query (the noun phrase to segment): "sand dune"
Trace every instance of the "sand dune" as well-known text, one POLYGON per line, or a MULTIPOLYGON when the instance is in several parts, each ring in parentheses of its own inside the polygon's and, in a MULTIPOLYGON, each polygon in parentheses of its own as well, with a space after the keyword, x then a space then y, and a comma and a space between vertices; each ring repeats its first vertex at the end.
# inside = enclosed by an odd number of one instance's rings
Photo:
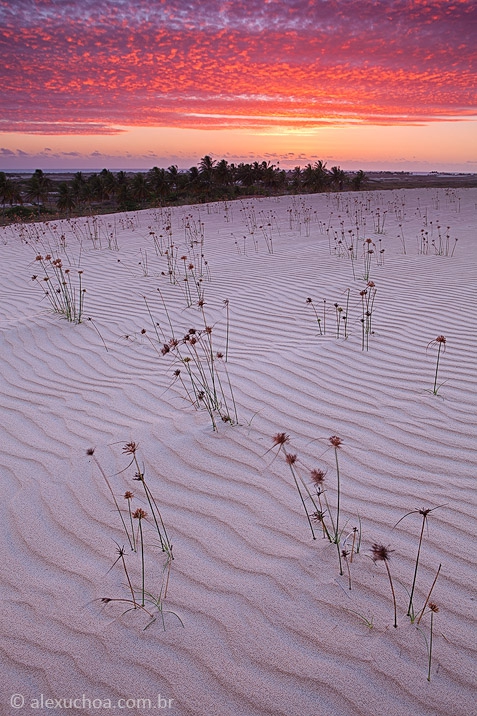
POLYGON ((2 714, 24 713, 41 697, 59 700, 55 713, 110 713, 108 702, 138 716, 160 709, 181 716, 382 716, 468 716, 475 711, 475 493, 477 377, 475 189, 423 190, 289 197, 148 211, 117 217, 78 220, 0 229, 1 288, 0 462, 2 559, 2 714), (133 505, 149 513, 144 523, 146 589, 159 596, 166 557, 158 547, 149 506, 123 446, 130 441, 138 442, 137 457, 159 507, 175 550, 162 614, 150 605, 155 621, 125 602, 102 603, 100 598, 131 599, 116 549, 124 544, 135 594, 141 596, 141 550, 132 553, 101 468, 107 476, 128 524, 126 489, 134 493, 133 505), (218 422, 215 432, 206 410, 195 410, 176 371, 186 380, 185 364, 160 351, 165 342, 210 325, 214 349, 228 355, 215 361, 234 422, 227 368, 239 423, 218 422), (272 438, 281 431, 290 436, 285 450, 298 456, 294 467, 312 491, 310 469, 323 469, 330 512, 336 518, 338 476, 330 436, 339 435, 341 549, 350 549, 354 527, 361 531, 361 545, 351 564, 351 591, 346 568, 340 577, 336 546, 324 539, 318 522, 314 541, 290 469, 272 438), (55 314, 34 275, 43 276, 37 255, 61 258, 76 283, 79 269, 86 289, 83 323, 76 325, 55 314), (424 532, 413 602, 416 615, 422 609, 438 568, 442 565, 431 599, 440 609, 433 616, 432 660, 428 682, 430 611, 418 623, 406 616, 422 522, 419 510, 431 509, 424 532), (394 630, 392 596, 384 563, 371 560, 373 542, 390 547, 399 625, 394 630), (363 290, 372 291, 374 282, 371 333, 363 333, 363 290), (442 334, 447 339, 439 364, 437 396, 433 393, 438 345, 430 343, 442 334), (365 238, 373 241, 368 270, 362 257, 365 238), (11 701, 13 694, 24 696, 24 712, 11 701), (60 699, 84 699, 74 710, 60 699))

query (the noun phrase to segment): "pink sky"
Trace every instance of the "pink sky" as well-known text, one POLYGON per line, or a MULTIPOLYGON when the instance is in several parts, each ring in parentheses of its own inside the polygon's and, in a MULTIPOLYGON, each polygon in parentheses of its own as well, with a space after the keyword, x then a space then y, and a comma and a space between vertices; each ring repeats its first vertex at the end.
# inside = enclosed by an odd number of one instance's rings
POLYGON ((0 0, 0 169, 125 168, 196 164, 205 153, 234 162, 265 158, 289 167, 322 159, 349 168, 424 170, 477 171, 477 138, 476 65, 477 3, 471 0, 205 0, 193 3, 179 0, 0 0))

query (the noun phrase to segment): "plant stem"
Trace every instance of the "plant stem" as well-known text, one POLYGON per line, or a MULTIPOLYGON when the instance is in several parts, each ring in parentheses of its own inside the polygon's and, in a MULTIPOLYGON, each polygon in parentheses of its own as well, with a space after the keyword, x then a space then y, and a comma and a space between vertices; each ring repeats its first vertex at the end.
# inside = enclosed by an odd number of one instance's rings
POLYGON ((384 563, 387 571, 390 584, 393 598, 394 612, 394 628, 397 628, 398 624, 397 623, 397 609, 396 602, 395 593, 392 580, 390 570, 387 562, 385 559, 384 563))
POLYGON ((429 683, 431 679, 431 670, 432 656, 433 634, 433 621, 434 613, 435 612, 431 611, 430 624, 430 633, 428 661, 428 672, 427 679, 429 683))
POLYGON ((135 598, 134 591, 130 580, 125 561, 123 552, 121 552, 121 557, 124 570, 127 580, 129 588, 131 592, 132 597, 135 608, 136 608, 137 604, 135 598))
POLYGON ((424 528, 427 515, 423 515, 423 519, 421 529, 416 559, 412 585, 410 595, 409 605, 408 607, 407 616, 411 615, 413 604, 413 597, 417 575, 420 553, 423 536, 424 528))
POLYGON ((316 538, 308 511, 301 491, 297 480, 295 472, 293 468, 292 464, 289 463, 290 469, 297 489, 304 509, 306 514, 312 535, 313 540, 317 539, 316 538))
POLYGON ((417 619, 417 625, 419 625, 421 619, 424 613, 426 607, 428 603, 435 585, 439 575, 441 569, 441 565, 440 563, 435 577, 430 589, 424 605, 417 619))
POLYGON ((340 506, 340 475, 338 457, 338 448, 336 447, 334 448, 335 454, 335 458, 337 474, 337 511, 336 516, 335 537, 335 542, 339 545, 339 528, 340 506))
POLYGON ((436 395, 438 391, 437 387, 436 389, 437 383, 438 369, 439 365, 440 355, 442 344, 443 343, 439 343, 438 348, 437 360, 436 367, 434 385, 433 390, 433 394, 436 395))
POLYGON ((139 517, 139 529, 141 545, 141 559, 142 581, 142 601, 141 606, 144 607, 145 605, 145 577, 144 554, 144 546, 143 539, 142 524, 141 517, 139 517))

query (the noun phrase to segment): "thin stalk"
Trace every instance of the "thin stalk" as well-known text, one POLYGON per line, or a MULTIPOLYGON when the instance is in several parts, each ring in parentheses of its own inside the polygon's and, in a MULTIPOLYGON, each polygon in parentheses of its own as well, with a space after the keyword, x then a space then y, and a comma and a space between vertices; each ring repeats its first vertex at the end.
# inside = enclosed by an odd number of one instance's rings
POLYGON ((229 310, 229 301, 227 298, 224 302, 224 303, 226 307, 226 337, 225 358, 225 362, 227 362, 228 358, 229 336, 229 323, 230 319, 229 310))
POLYGON ((144 607, 145 605, 145 575, 144 552, 144 546, 142 526, 142 521, 139 515, 139 532, 140 536, 141 556, 141 561, 142 583, 142 599, 141 606, 144 607))
POLYGON ((411 616, 413 605, 413 597, 416 581, 419 561, 424 529, 426 521, 427 515, 428 514, 424 514, 423 517, 421 529, 418 546, 418 550, 416 558, 412 585, 410 595, 409 603, 408 607, 407 616, 411 616))
POLYGON ((350 591, 352 588, 351 578, 350 565, 348 559, 348 553, 346 550, 342 550, 342 556, 345 562, 347 568, 348 580, 348 587, 350 591))
POLYGON ((437 360, 436 365, 435 377, 433 389, 433 394, 436 395, 438 391, 437 387, 436 389, 437 384, 438 370, 439 366, 440 354, 442 346, 442 343, 439 343, 438 348, 437 360))
POLYGON ((354 529, 353 527, 353 537, 351 551, 350 562, 352 562, 353 558, 357 530, 356 526, 354 529))
POLYGON ((435 577, 428 594, 424 605, 417 619, 417 625, 419 625, 421 619, 424 613, 426 607, 428 603, 435 585, 439 575, 441 569, 441 565, 440 563, 435 577))
POLYGON ((348 287, 347 292, 347 297, 345 313, 344 319, 345 327, 345 340, 348 336, 347 329, 348 324, 349 308, 350 293, 350 289, 348 287))
POLYGON ((337 506, 336 519, 335 538, 335 542, 339 545, 339 528, 340 506, 340 474, 338 458, 338 448, 334 447, 336 467, 337 473, 337 506))
POLYGON ((160 539, 161 547, 162 551, 169 553, 170 551, 170 544, 160 512, 154 499, 145 481, 143 473, 139 469, 136 457, 134 457, 138 470, 136 479, 142 483, 156 527, 156 530, 160 539), (159 517, 164 533, 164 538, 156 518, 156 510, 159 517))
POLYGON ((431 679, 432 650, 433 642, 433 624, 434 612, 435 611, 431 610, 430 625, 430 633, 428 653, 428 672, 427 679, 429 683, 431 679))
POLYGON ((123 527, 128 539, 131 550, 134 550, 130 535, 123 517, 122 512, 117 501, 108 478, 102 467, 97 459, 93 453, 89 449, 86 453, 92 457, 108 487, 121 520, 123 527))
POLYGON ((302 503, 309 525, 312 535, 314 541, 316 537, 311 521, 302 493, 300 489, 296 475, 291 458, 296 457, 289 454, 290 453, 285 453, 287 462, 290 468, 294 481, 302 503))
POLYGON ((397 628, 398 624, 397 623, 397 609, 395 593, 393 584, 389 567, 386 559, 384 561, 387 572, 391 588, 393 600, 394 610, 394 628, 397 628))
POLYGON ((129 576, 124 557, 124 551, 123 553, 122 549, 120 554, 124 570, 133 601, 135 607, 135 609, 137 605, 135 597, 134 592, 129 576))

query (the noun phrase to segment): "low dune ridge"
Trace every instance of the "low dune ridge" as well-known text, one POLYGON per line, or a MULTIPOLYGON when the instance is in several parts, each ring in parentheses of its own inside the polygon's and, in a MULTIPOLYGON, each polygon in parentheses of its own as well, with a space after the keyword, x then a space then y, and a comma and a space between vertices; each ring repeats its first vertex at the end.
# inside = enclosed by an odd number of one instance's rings
POLYGON ((468 716, 475 711, 475 505, 477 304, 476 188, 385 191, 259 198, 0 228, 1 432, 0 451, 2 562, 2 714, 21 713, 56 698, 56 713, 106 713, 119 703, 138 716, 160 709, 178 716, 468 716), (212 340, 215 378, 222 381, 218 410, 209 413, 187 379, 187 364, 180 360, 193 336, 212 340), (117 548, 123 547, 136 600, 142 601, 140 548, 132 552, 108 485, 108 480, 131 536, 125 491, 133 492, 132 506, 144 509, 145 588, 164 601, 135 610, 117 548), (323 519, 337 521, 337 458, 339 467, 340 550, 347 552, 340 575, 336 544, 331 544, 314 518, 314 541, 290 467, 295 467, 308 515, 315 511, 306 488, 317 498, 310 471, 322 470, 328 504, 323 519), (85 288, 82 321, 76 325, 53 311, 47 276, 59 257, 75 302, 85 288), (161 550, 140 472, 148 483, 174 548, 171 563, 161 550), (393 628, 393 602, 386 566, 393 576, 398 626, 393 628), (373 560, 373 545, 387 547, 389 560, 373 560), (335 452, 330 436, 342 440, 335 452), (166 594, 163 569, 169 569, 166 594))

